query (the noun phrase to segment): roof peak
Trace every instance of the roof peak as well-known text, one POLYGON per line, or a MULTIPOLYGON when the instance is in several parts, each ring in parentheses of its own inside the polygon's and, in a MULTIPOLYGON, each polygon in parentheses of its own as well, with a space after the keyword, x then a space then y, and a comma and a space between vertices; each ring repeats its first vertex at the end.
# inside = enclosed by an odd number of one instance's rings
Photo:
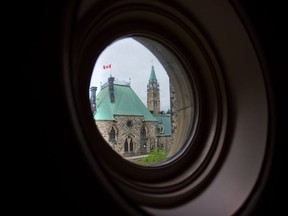
POLYGON ((153 64, 151 69, 149 81, 157 81, 156 75, 155 72, 153 64))

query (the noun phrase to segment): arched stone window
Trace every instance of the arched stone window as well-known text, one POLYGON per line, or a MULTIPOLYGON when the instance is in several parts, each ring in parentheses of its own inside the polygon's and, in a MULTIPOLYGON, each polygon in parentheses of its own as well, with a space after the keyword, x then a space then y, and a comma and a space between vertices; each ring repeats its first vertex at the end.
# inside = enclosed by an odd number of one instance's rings
POLYGON ((130 153, 134 151, 134 148, 132 139, 131 137, 130 144, 130 153))
POLYGON ((117 140, 117 131, 115 127, 116 126, 112 126, 109 132, 109 141, 116 144, 117 140))
POLYGON ((132 145, 134 145, 131 137, 129 136, 128 136, 125 141, 124 146, 124 150, 125 154, 130 153, 128 154, 132 154, 134 150, 134 146, 132 145))
POLYGON ((126 138, 124 145, 124 149, 125 153, 128 153, 128 142, 126 138))

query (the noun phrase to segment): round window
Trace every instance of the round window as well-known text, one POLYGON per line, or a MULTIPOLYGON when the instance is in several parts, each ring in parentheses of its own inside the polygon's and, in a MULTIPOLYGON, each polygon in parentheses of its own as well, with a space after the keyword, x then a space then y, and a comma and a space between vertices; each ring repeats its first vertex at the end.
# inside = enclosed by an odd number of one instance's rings
POLYGON ((126 209, 144 212, 154 215, 187 215, 191 214, 212 215, 232 215, 248 203, 253 203, 252 193, 261 177, 267 174, 263 171, 270 134, 270 109, 267 79, 259 61, 260 56, 251 41, 251 36, 239 15, 227 0, 216 5, 209 1, 193 1, 186 5, 185 1, 169 3, 165 1, 142 1, 131 3, 131 1, 98 1, 81 3, 73 24, 65 26, 67 34, 62 43, 67 49, 63 51, 63 68, 65 80, 65 90, 72 122, 82 151, 91 169, 107 193, 126 209))
POLYGON ((130 120, 128 120, 126 124, 128 128, 129 127, 132 127, 132 121, 130 120))

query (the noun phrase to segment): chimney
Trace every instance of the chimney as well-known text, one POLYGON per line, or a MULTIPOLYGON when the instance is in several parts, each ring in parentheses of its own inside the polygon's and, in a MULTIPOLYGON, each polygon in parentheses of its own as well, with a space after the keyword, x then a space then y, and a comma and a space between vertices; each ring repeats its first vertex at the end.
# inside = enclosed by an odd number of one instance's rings
POLYGON ((111 76, 111 77, 108 78, 109 87, 109 91, 111 103, 114 103, 115 102, 114 89, 114 80, 115 78, 111 76))
POLYGON ((97 87, 93 86, 91 87, 90 88, 90 103, 93 115, 96 111, 96 95, 97 87))

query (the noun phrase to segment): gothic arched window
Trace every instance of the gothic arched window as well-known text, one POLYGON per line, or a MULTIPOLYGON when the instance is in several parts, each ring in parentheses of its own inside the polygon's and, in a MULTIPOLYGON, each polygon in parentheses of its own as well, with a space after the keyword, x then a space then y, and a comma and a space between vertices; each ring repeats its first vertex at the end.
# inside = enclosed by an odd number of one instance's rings
POLYGON ((134 149, 133 144, 132 138, 130 141, 130 152, 133 152, 134 149))
POLYGON ((126 138, 124 145, 124 150, 126 154, 128 151, 128 142, 126 138))
POLYGON ((128 136, 125 141, 124 146, 124 152, 127 153, 133 153, 134 149, 132 138, 129 136, 128 136))
POLYGON ((116 132, 114 126, 113 126, 110 131, 109 134, 109 141, 115 143, 116 143, 116 132))

